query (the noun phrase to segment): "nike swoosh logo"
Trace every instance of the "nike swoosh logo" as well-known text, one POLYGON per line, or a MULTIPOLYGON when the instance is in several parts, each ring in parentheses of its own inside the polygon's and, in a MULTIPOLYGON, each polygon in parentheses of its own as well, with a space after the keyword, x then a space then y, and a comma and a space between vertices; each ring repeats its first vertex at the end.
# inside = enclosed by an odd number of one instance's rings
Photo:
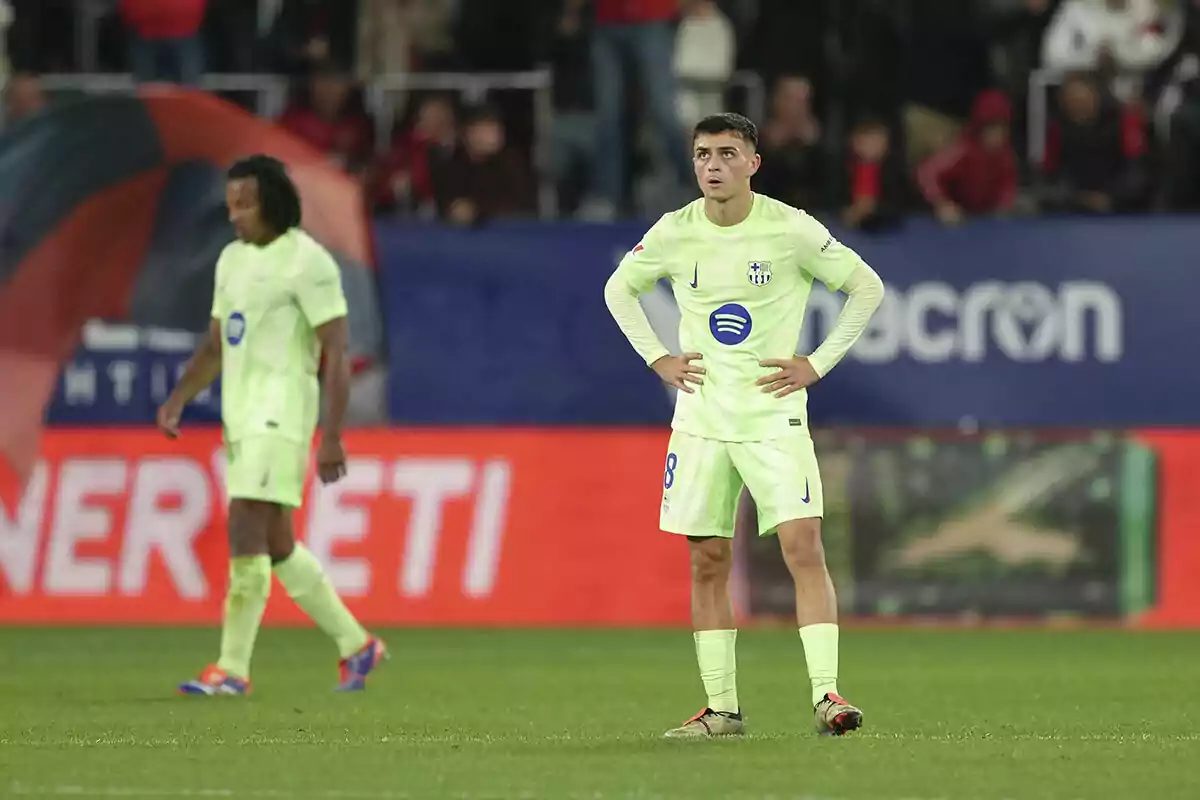
POLYGON ((801 499, 802 503, 808 504, 811 498, 808 479, 806 479, 805 484, 805 491, 804 495, 801 499))
POLYGON ((698 287, 698 262, 695 262, 694 267, 694 271, 693 280, 689 283, 690 287, 694 289, 698 287))

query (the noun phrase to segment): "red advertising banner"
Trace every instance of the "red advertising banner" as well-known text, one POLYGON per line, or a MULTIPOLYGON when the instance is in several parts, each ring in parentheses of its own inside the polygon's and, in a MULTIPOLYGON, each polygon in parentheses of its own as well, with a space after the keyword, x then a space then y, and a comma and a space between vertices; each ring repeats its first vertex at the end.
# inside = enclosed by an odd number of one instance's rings
MULTIPOLYGON (((686 542, 656 529, 666 431, 440 430, 362 430, 348 434, 349 474, 329 488, 313 482, 296 517, 297 533, 320 559, 352 609, 369 625, 635 625, 686 624, 690 614, 686 542)), ((45 434, 39 460, 18 504, 0 507, 0 623, 196 624, 219 621, 226 583, 227 557, 222 449, 217 431, 191 430, 174 443, 149 430, 59 431, 45 434)), ((304 619, 277 584, 267 611, 267 622, 294 623, 304 619)))

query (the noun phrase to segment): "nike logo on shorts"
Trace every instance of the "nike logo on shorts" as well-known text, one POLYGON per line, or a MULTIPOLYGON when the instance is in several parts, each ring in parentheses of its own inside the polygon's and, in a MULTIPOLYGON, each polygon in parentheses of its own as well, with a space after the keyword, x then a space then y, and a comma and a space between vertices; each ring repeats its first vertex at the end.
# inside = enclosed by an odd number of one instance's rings
POLYGON ((801 499, 802 502, 806 504, 810 502, 811 499, 810 494, 809 483, 806 478, 805 487, 805 491, 804 495, 801 499))

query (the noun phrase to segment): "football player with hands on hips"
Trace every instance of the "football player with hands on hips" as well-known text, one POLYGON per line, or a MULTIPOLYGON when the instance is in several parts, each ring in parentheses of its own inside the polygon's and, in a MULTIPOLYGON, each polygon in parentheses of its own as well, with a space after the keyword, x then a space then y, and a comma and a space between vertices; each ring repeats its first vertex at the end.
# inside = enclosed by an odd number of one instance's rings
POLYGON ((694 173, 704 197, 660 218, 621 262, 604 288, 609 311, 637 353, 666 384, 679 390, 663 472, 660 528, 687 538, 691 563, 691 600, 696 656, 708 703, 698 713, 665 735, 677 739, 743 734, 745 723, 736 685, 736 625, 729 588, 734 535, 776 536, 795 584, 796 611, 818 733, 838 736, 862 726, 863 712, 842 697, 837 686, 839 645, 836 594, 826 566, 821 537, 822 485, 808 423, 806 390, 827 375, 860 336, 885 295, 882 280, 862 259, 809 214, 751 190, 751 181, 761 162, 756 125, 738 114, 720 114, 699 121, 693 135, 694 173), (806 357, 795 352, 809 294, 814 280, 848 296, 834 329, 816 351, 806 357), (671 355, 654 332, 637 298, 663 279, 670 280, 680 313, 680 355, 671 355))

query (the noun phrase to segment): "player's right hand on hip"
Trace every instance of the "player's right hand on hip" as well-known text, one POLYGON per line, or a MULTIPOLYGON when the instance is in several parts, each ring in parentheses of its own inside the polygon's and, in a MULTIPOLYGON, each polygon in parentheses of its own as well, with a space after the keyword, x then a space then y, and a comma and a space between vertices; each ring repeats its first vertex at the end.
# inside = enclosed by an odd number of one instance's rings
POLYGON ((170 439, 176 439, 179 435, 179 430, 181 411, 173 401, 169 400, 158 408, 156 419, 158 428, 170 439))
POLYGON ((702 367, 689 362, 702 360, 702 354, 691 352, 677 356, 670 355, 664 356, 653 362, 652 368, 665 383, 687 393, 692 393, 696 391, 688 384, 703 385, 703 376, 707 371, 702 367))

